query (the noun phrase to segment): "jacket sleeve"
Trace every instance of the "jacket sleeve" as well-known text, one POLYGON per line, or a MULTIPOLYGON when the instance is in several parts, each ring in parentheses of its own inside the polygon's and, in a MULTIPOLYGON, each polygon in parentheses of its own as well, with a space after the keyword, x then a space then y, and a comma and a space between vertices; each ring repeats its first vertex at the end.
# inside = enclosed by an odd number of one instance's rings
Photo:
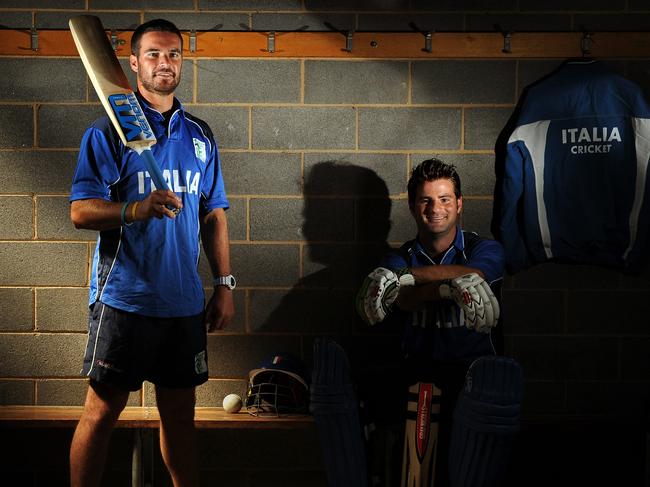
POLYGON ((496 190, 499 194, 500 207, 498 211, 498 227, 499 239, 505 249, 506 268, 511 274, 530 266, 523 236, 523 230, 520 226, 521 204, 524 187, 524 170, 526 159, 531 157, 523 141, 511 138, 507 145, 506 157, 503 177, 497 184, 496 190))

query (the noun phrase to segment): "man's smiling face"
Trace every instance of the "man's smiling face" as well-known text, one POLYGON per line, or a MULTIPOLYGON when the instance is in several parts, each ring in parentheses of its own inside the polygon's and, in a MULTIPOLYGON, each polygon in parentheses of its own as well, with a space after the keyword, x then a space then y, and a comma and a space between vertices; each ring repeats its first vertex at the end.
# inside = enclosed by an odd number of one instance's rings
POLYGON ((409 207, 418 228, 418 233, 421 237, 436 240, 446 236, 455 229, 462 207, 462 197, 456 198, 453 183, 450 179, 438 179, 431 181, 426 181, 417 188, 413 205, 409 207))

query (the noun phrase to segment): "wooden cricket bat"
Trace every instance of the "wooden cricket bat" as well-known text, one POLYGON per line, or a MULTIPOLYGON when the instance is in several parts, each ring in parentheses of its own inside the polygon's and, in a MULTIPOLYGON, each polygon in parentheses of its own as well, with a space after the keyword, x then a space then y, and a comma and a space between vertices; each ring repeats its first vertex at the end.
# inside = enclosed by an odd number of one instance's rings
POLYGON ((420 382, 409 387, 409 397, 407 411, 403 459, 401 487, 430 487, 434 486, 438 427, 438 422, 440 410, 440 397, 441 391, 434 384, 420 382))
MULTIPOLYGON (((144 158, 147 169, 156 189, 170 189, 151 150, 151 146, 157 142, 155 136, 119 62, 98 16, 82 15, 69 19, 69 25, 74 41, 86 71, 112 123, 124 145, 131 148, 144 158)), ((171 211, 178 212, 176 208, 168 207, 171 211)))

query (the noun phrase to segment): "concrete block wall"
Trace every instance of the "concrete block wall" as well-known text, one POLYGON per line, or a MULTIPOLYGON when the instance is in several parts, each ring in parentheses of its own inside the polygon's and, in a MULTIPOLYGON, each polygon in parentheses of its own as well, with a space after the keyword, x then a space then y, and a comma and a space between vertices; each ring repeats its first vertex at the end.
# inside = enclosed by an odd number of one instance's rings
MULTIPOLYGON (((207 59, 186 60, 179 96, 190 112, 209 122, 218 140, 231 207, 229 217, 233 270, 240 284, 235 294, 238 315, 229 330, 209 335, 210 381, 198 390, 199 406, 219 406, 226 392, 245 393, 247 373, 265 357, 277 351, 293 352, 310 364, 313 337, 332 335, 354 350, 353 363, 362 364, 367 355, 393 349, 396 335, 392 331, 368 332, 355 317, 352 303, 355 289, 382 253, 414 235, 404 193, 410 168, 434 154, 457 165, 464 185, 466 228, 489 235, 494 181, 494 146, 524 87, 555 68, 561 60, 453 60, 207 59)), ((82 405, 86 382, 78 376, 85 340, 89 269, 96 233, 72 228, 67 199, 81 134, 91 121, 103 113, 78 59, 0 57, 0 286, 0 404, 82 405)), ((506 352, 520 360, 526 373, 526 418, 564 420, 579 417, 638 419, 650 393, 649 276, 631 277, 596 267, 546 264, 507 278, 503 297, 506 352)), ((150 18, 167 17, 182 29, 261 30, 373 30, 493 31, 495 26, 512 31, 648 30, 650 8, 641 0, 537 2, 524 0, 450 2, 415 0, 356 1, 280 0, 268 2, 197 0, 120 1, 116 0, 0 0, 0 27, 66 29, 69 16, 90 12, 100 16, 108 28, 129 29, 150 18)), ((322 470, 314 454, 300 465, 269 461, 266 468, 237 464, 223 474, 235 485, 284 485, 284 470, 302 471, 301 485, 322 485, 322 470)), ((619 69, 650 91, 648 62, 619 60, 619 69)), ((147 383, 142 391, 131 395, 129 405, 154 405, 152 389, 147 383)), ((210 273, 204 260, 201 269, 207 286, 210 273)))

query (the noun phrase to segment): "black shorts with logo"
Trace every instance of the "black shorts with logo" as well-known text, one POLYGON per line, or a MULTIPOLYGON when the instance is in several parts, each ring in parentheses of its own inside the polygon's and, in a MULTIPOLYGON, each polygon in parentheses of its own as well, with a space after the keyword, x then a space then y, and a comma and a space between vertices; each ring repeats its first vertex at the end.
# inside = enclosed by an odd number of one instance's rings
POLYGON ((96 301, 90 311, 89 330, 82 374, 100 382, 110 384, 119 388, 132 391, 139 390, 145 380, 160 386, 172 388, 189 388, 206 382, 208 378, 207 355, 207 337, 202 314, 187 317, 167 318, 152 317, 129 313, 96 301))

